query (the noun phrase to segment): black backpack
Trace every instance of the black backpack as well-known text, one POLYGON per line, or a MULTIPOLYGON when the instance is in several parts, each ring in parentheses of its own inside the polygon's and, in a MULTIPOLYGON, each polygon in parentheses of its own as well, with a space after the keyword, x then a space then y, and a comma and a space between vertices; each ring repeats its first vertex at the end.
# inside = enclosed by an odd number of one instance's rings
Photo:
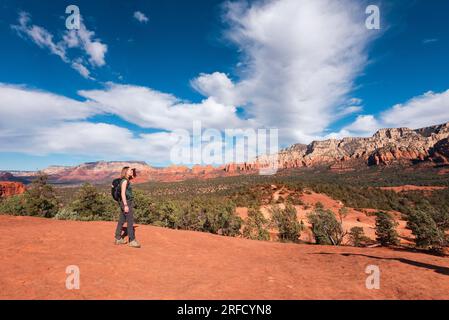
POLYGON ((120 178, 118 178, 113 180, 111 188, 111 194, 114 200, 118 202, 120 201, 121 193, 121 184, 124 179, 120 178))

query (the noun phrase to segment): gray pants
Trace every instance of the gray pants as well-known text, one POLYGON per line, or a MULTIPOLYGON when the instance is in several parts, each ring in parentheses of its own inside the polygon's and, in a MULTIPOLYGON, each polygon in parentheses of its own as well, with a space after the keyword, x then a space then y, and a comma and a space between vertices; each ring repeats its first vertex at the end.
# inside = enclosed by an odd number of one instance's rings
POLYGON ((127 222, 127 232, 129 239, 130 242, 134 240, 135 240, 135 236, 133 224, 134 224, 133 210, 133 202, 131 201, 126 201, 128 202, 129 212, 125 215, 124 208, 124 207, 121 201, 120 203, 121 211, 118 222, 115 234, 115 238, 118 240, 122 239, 121 238, 121 233, 124 223, 127 222))

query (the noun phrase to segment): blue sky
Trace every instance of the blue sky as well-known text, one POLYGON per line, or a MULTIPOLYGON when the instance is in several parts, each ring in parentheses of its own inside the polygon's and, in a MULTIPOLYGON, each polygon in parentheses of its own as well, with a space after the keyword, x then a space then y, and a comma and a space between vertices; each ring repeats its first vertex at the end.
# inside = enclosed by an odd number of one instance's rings
POLYGON ((362 1, 298 0, 233 2, 215 1, 29 1, 0 0, 0 170, 36 170, 53 164, 69 165, 98 160, 143 160, 153 165, 170 165, 170 133, 175 130, 192 128, 192 120, 201 120, 204 128, 278 128, 281 147, 298 142, 307 143, 315 139, 349 136, 369 136, 382 127, 408 126, 416 128, 449 121, 449 28, 448 24, 449 2, 444 0, 420 1, 362 1), (65 27, 65 7, 71 4, 78 5, 84 29, 70 33, 65 27), (363 10, 369 4, 379 5, 381 14, 381 30, 367 30, 363 23, 367 16, 363 10), (148 19, 140 21, 134 16, 139 12, 148 19), (84 74, 75 68, 75 64, 83 67, 84 74))

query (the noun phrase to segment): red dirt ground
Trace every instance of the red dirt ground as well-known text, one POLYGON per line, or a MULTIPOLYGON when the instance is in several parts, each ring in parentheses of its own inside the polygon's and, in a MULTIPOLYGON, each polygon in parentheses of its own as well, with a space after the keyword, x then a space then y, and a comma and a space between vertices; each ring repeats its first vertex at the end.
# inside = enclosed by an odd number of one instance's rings
POLYGON ((7 299, 449 299, 449 258, 380 248, 368 249, 273 243, 223 237, 209 234, 165 229, 148 226, 139 226, 136 232, 143 246, 141 250, 112 245, 114 222, 79 222, 23 217, 0 216, 0 299, 7 299), (80 267, 81 290, 66 290, 65 285, 66 275, 65 270, 68 265, 76 265, 80 267), (365 268, 369 265, 378 265, 381 271, 380 290, 368 290, 365 286, 366 277, 365 268))

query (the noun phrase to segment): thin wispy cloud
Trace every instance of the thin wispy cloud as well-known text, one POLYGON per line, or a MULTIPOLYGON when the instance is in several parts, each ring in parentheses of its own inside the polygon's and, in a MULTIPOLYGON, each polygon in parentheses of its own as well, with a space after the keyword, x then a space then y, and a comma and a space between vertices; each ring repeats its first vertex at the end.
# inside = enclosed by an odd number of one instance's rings
POLYGON ((56 42, 53 34, 43 27, 32 24, 30 13, 20 12, 17 25, 12 25, 11 28, 17 32, 19 36, 29 39, 41 48, 48 49, 53 54, 61 58, 61 60, 68 64, 82 76, 85 78, 93 80, 94 78, 90 76, 91 72, 87 67, 87 63, 94 67, 100 67, 106 65, 105 56, 108 49, 107 45, 103 43, 99 39, 95 38, 95 33, 87 29, 81 18, 80 30, 66 30, 61 40, 56 42), (81 49, 85 56, 72 58, 69 57, 69 50, 75 48, 81 49))
POLYGON ((137 12, 134 12, 133 17, 138 21, 141 23, 147 23, 149 20, 147 16, 143 13, 139 11, 135 11, 137 12))
POLYGON ((19 35, 23 37, 27 37, 40 47, 49 49, 51 53, 60 57, 64 62, 68 62, 68 58, 66 56, 66 51, 65 46, 61 43, 55 43, 53 34, 52 34, 44 28, 36 25, 31 25, 31 19, 30 14, 25 12, 21 12, 18 19, 19 25, 12 25, 11 28, 16 31, 19 35))
POLYGON ((432 38, 430 39, 425 39, 421 42, 424 44, 429 44, 434 43, 439 41, 440 40, 436 38, 432 38))
POLYGON ((106 64, 105 60, 105 56, 107 52, 108 48, 106 44, 102 43, 99 39, 95 38, 95 33, 87 29, 84 23, 82 18, 81 18, 79 30, 67 30, 63 38, 64 42, 62 43, 69 48, 78 48, 82 49, 87 56, 89 62, 93 67, 98 66, 100 67, 106 64))

